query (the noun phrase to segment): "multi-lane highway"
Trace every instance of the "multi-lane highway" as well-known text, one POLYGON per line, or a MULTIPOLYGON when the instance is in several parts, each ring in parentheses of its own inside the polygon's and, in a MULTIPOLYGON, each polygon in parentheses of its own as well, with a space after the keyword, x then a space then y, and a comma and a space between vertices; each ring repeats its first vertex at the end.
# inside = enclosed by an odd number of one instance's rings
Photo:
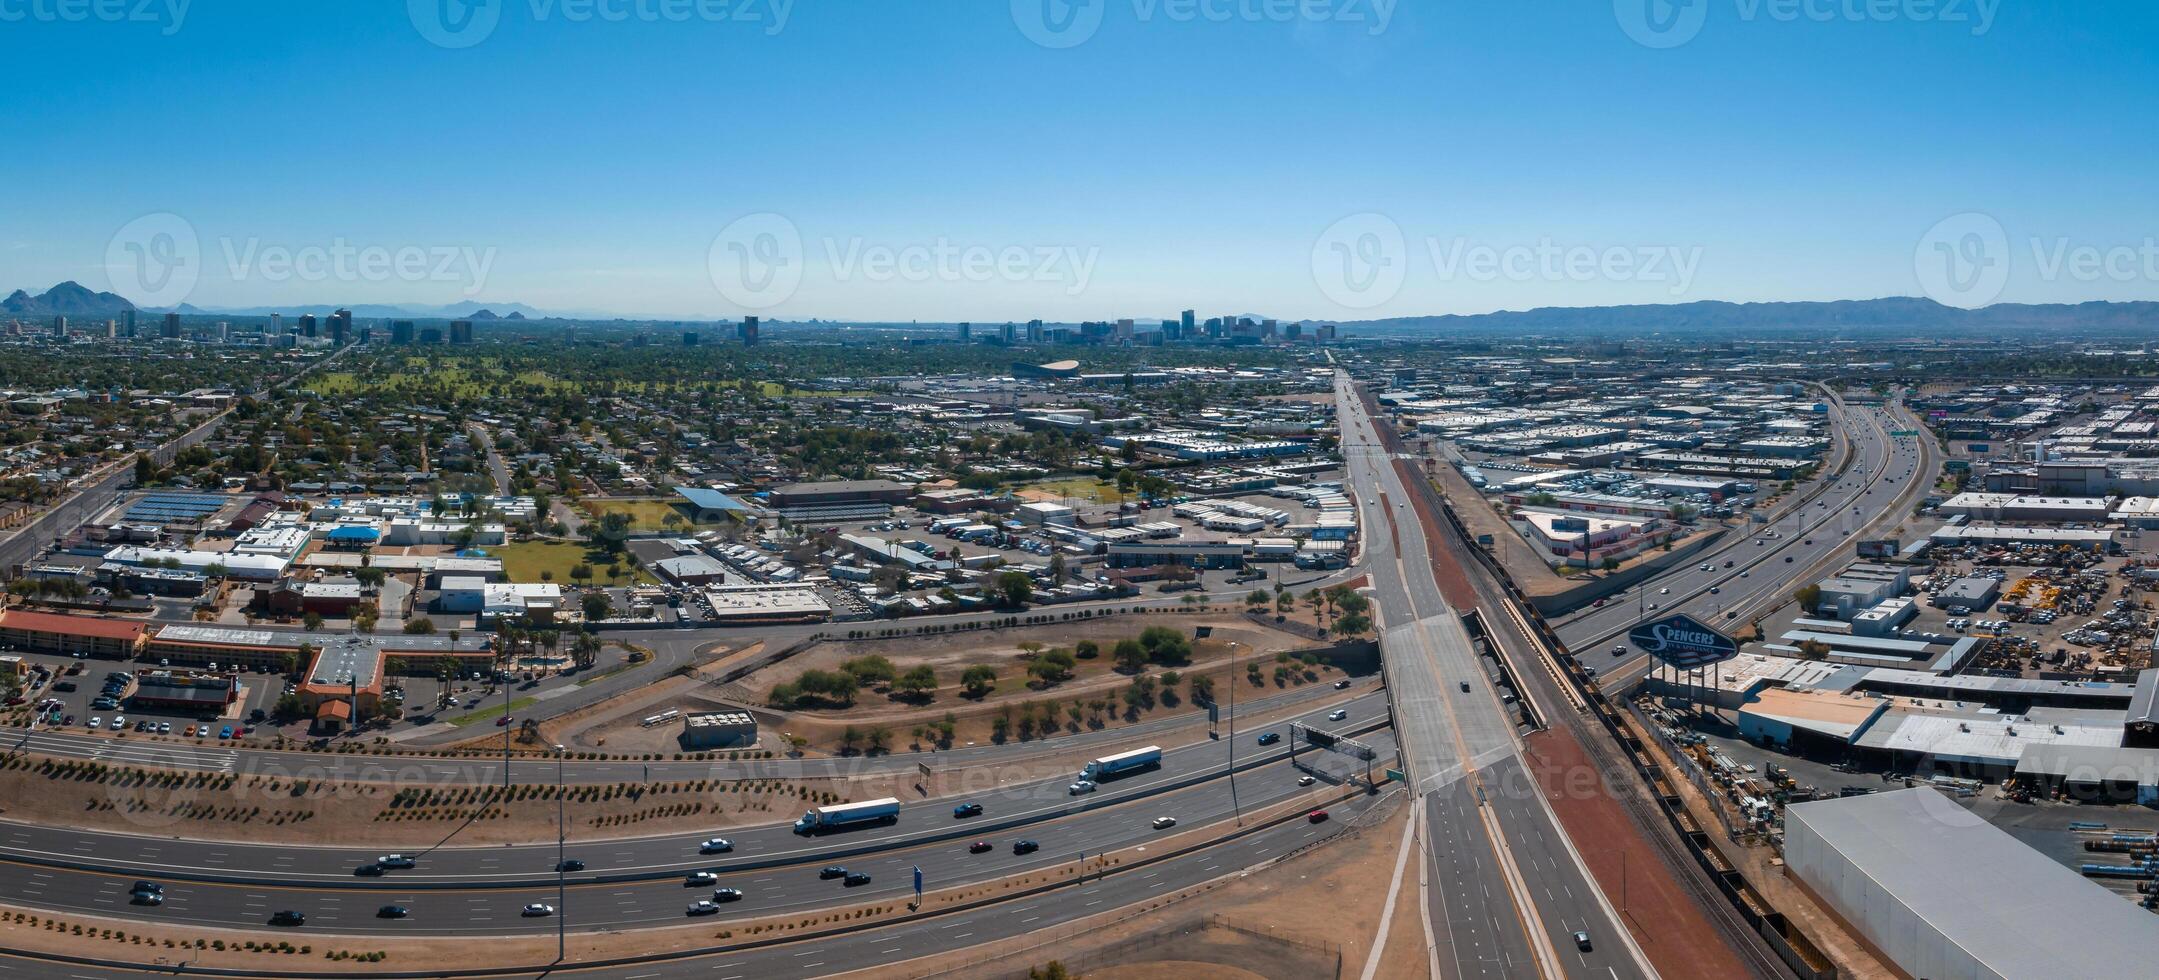
MULTIPOLYGON (((992 798, 985 818, 953 819, 949 800, 909 803, 900 828, 800 839, 783 827, 763 826, 728 833, 734 853, 699 856, 700 835, 580 843, 569 853, 600 870, 570 875, 567 909, 572 929, 582 931, 672 924, 684 917, 684 903, 708 897, 714 886, 737 888, 743 899, 726 907, 729 918, 799 912, 837 903, 870 902, 909 896, 912 867, 920 866, 933 889, 1006 877, 1139 845, 1165 835, 1150 825, 1156 817, 1174 817, 1177 833, 1237 819, 1237 815, 1297 799, 1322 807, 1362 775, 1361 764, 1342 756, 1306 751, 1298 768, 1277 753, 1239 774, 1236 799, 1220 774, 1187 788, 1154 793, 1123 781, 1106 784, 1100 799, 1067 806, 1061 785, 1033 787, 1038 797, 1008 811, 992 798), (850 888, 818 874, 829 864, 872 874, 870 884, 850 888), (696 888, 685 885, 687 872, 712 870, 719 880, 696 888), (1016 855, 1012 841, 1036 841, 1040 850, 1016 855), (969 851, 975 840, 993 844, 985 853, 969 851)), ((418 867, 373 878, 352 878, 352 864, 370 862, 384 850, 253 848, 236 844, 97 837, 89 840, 131 850, 114 872, 76 871, 50 863, 24 863, 0 878, 0 901, 70 912, 237 928, 261 927, 273 912, 290 908, 307 914, 307 932, 382 932, 402 935, 552 932, 556 924, 519 915, 527 903, 556 903, 553 846, 441 850, 418 853, 418 867), (155 908, 129 904, 132 882, 148 877, 165 886, 165 901, 155 908), (385 903, 406 907, 409 918, 381 921, 375 913, 385 903), (302 868, 347 859, 341 877, 302 868), (239 862, 261 862, 255 875, 217 873, 239 862)), ((100 856, 75 849, 61 857, 97 866, 100 856)), ((1393 748, 1386 732, 1362 738, 1385 753, 1393 748)), ((0 828, 13 850, 21 832, 0 828)))
POLYGON ((1336 400, 1349 485, 1362 510, 1362 535, 1375 605, 1385 626, 1382 647, 1396 708, 1396 731, 1425 820, 1423 843, 1434 955, 1444 975, 1505 977, 1536 973, 1617 978, 1654 974, 1581 864, 1522 765, 1515 718, 1494 687, 1459 617, 1443 595, 1435 569, 1437 558, 1391 455, 1346 374, 1338 374, 1336 400), (1577 930, 1591 936, 1593 949, 1580 950, 1572 937, 1577 930))
POLYGON ((1935 474, 1933 447, 1923 439, 1896 439, 1890 432, 1919 426, 1892 402, 1891 406, 1838 408, 1853 451, 1849 465, 1812 500, 1771 524, 1741 526, 1697 559, 1593 608, 1555 622, 1555 629, 1568 648, 1601 673, 1609 690, 1625 685, 1649 670, 1648 658, 1631 648, 1616 658, 1611 651, 1624 644, 1624 633, 1642 621, 1682 611, 1721 626, 1740 625, 1777 607, 1831 563, 1852 556, 1853 540, 1890 531, 1909 515, 1914 502, 1931 486, 1935 474))

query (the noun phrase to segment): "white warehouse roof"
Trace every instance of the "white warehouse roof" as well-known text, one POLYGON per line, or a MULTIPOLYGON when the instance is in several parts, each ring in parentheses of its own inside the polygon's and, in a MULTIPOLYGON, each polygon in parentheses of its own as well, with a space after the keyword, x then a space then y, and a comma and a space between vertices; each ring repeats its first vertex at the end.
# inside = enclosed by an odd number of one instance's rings
POLYGON ((1933 789, 1921 788, 1797 804, 1788 807, 1786 858, 1792 871, 1908 975, 1941 978, 2048 977, 2125 978, 2150 976, 2149 951, 2159 939, 2159 918, 2043 855, 1933 789))

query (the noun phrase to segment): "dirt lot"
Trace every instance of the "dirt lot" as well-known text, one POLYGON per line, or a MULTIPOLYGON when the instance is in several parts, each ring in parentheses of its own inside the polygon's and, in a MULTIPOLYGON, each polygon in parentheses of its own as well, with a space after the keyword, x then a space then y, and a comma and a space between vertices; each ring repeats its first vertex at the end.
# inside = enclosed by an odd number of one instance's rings
POLYGON ((1275 679, 1276 655, 1317 645, 1299 636, 1261 626, 1239 616, 1205 617, 1129 617, 998 631, 994 636, 914 637, 825 643, 722 690, 745 704, 763 704, 774 687, 810 669, 837 670, 846 660, 878 654, 889 658, 898 672, 926 664, 938 672, 941 685, 927 701, 916 703, 887 692, 863 690, 851 707, 771 713, 770 726, 809 740, 807 751, 827 754, 869 749, 871 733, 884 729, 892 750, 930 748, 940 738, 917 729, 950 720, 954 731, 947 748, 995 742, 998 717, 1006 718, 1008 740, 1092 730, 1156 718, 1203 714, 1203 706, 1189 697, 1191 678, 1208 676, 1219 698, 1228 699, 1230 642, 1236 643, 1240 697, 1255 697, 1339 679, 1341 672, 1322 664, 1275 679), (1192 661, 1184 666, 1151 665, 1144 673, 1158 678, 1172 669, 1180 683, 1134 709, 1121 698, 1133 677, 1117 671, 1109 651, 1119 640, 1137 637, 1150 624, 1167 626, 1189 636, 1194 626, 1212 626, 1213 635, 1194 644, 1192 661), (1073 649, 1083 640, 1100 644, 1100 656, 1079 660, 1072 678, 1051 685, 1027 679, 1025 664, 1031 656, 1020 643, 1073 649), (957 682, 963 669, 978 664, 993 666, 1000 675, 994 690, 979 699, 968 696, 957 682), (1054 710, 1054 724, 1035 730, 1020 719, 1054 710), (1255 686, 1246 677, 1248 663, 1262 666, 1262 681, 1255 686), (845 735, 851 728, 860 740, 849 744, 845 735))

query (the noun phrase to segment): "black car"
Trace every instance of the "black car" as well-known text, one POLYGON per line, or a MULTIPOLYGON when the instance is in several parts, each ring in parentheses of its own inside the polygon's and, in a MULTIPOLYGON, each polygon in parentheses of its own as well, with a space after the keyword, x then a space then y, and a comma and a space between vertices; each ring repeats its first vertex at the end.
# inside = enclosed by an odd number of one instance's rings
POLYGON ((820 870, 819 875, 820 879, 830 879, 844 877, 850 873, 842 866, 826 866, 820 870))
POLYGON ((138 880, 131 886, 131 893, 150 893, 161 894, 165 891, 161 884, 145 880, 138 880))
POLYGON ((1273 732, 1266 732, 1257 737, 1257 744, 1264 746, 1274 744, 1280 741, 1281 737, 1279 733, 1273 732))
POLYGON ((305 917, 303 913, 292 910, 280 910, 272 915, 269 920, 269 925, 285 927, 297 927, 305 924, 305 917))
POLYGON ((1016 840, 1012 845, 1012 852, 1016 855, 1032 853, 1039 850, 1040 845, 1035 840, 1016 840))
POLYGON ((871 874, 855 871, 845 873, 843 886, 850 887, 868 884, 872 879, 871 874))
POLYGON ((377 912, 377 917, 385 919, 403 919, 408 917, 410 913, 408 907, 393 904, 381 906, 377 912))
POLYGON ((386 869, 380 864, 371 862, 357 866, 353 873, 357 876, 376 877, 384 875, 386 869))
POLYGON ((586 863, 579 859, 565 859, 558 863, 558 872, 573 872, 586 870, 586 863))
POLYGON ((953 814, 955 819, 979 816, 985 812, 983 805, 976 803, 966 803, 954 807, 953 814))

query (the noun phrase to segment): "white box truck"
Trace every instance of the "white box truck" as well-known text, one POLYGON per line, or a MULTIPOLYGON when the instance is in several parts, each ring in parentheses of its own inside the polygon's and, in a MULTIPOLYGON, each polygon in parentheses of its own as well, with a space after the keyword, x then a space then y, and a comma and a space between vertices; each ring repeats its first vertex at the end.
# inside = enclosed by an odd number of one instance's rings
POLYGON ((1114 779, 1133 772, 1160 767, 1162 751, 1157 745, 1142 748, 1099 758, 1088 763, 1080 774, 1081 779, 1098 783, 1108 779, 1114 779))
POLYGON ((839 805, 817 807, 805 812, 794 824, 794 831, 799 834, 817 833, 873 823, 888 824, 896 823, 901 803, 893 797, 839 805))

